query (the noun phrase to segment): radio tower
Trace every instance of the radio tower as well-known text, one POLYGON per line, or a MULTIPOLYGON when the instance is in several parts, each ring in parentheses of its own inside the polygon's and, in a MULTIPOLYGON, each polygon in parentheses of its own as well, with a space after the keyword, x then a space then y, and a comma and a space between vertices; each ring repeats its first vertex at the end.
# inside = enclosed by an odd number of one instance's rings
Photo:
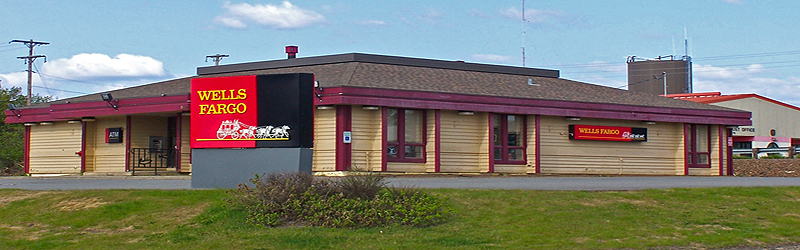
POLYGON ((522 0, 522 67, 526 66, 525 48, 526 30, 526 21, 527 23, 525 16, 525 2, 526 1, 522 0))
POLYGON ((32 97, 32 65, 36 58, 44 57, 46 63, 46 56, 42 55, 34 55, 33 51, 35 46, 46 45, 51 44, 47 42, 37 42, 32 39, 28 41, 22 40, 13 40, 9 42, 9 44, 14 43, 22 43, 29 48, 29 55, 25 56, 17 57, 19 59, 25 59, 28 66, 27 74, 28 72, 27 91, 27 95, 26 106, 30 105, 32 97))

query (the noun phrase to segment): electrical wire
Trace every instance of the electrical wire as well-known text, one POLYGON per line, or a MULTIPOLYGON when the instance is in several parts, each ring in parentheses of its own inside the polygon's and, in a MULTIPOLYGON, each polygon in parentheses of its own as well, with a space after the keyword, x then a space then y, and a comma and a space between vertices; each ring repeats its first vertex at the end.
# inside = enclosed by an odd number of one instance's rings
POLYGON ((34 63, 33 62, 33 66, 35 70, 34 72, 36 72, 39 76, 41 81, 48 93, 48 95, 53 96, 48 87, 47 86, 45 79, 40 72, 37 65, 34 63))

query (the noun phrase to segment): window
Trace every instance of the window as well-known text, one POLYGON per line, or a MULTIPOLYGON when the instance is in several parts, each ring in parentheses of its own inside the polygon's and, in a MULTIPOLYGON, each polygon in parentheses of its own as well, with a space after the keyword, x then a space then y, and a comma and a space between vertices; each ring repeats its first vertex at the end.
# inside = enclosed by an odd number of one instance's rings
POLYGON ((734 142, 733 147, 733 149, 751 149, 752 147, 752 142, 748 142, 750 141, 746 142, 734 142))
POLYGON ((705 167, 710 167, 710 129, 709 125, 699 125, 695 124, 690 126, 690 142, 688 143, 687 154, 688 167, 696 167, 700 168, 705 167))
POLYGON ((387 146, 386 152, 389 161, 412 162, 425 162, 425 112, 421 110, 401 109, 387 109, 386 118, 386 124, 387 146))
POLYGON ((493 155, 495 163, 508 164, 525 164, 525 146, 524 142, 525 128, 525 123, 524 116, 514 115, 494 114, 492 119, 493 129, 493 155))

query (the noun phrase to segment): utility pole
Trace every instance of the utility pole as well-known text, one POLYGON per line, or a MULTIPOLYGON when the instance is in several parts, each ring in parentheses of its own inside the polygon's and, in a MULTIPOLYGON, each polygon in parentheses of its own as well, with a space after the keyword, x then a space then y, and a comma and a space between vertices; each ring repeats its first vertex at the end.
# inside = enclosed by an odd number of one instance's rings
POLYGON ((9 42, 9 44, 14 43, 22 43, 29 48, 29 56, 16 57, 19 59, 24 59, 28 65, 28 69, 27 71, 28 75, 27 98, 26 102, 26 106, 30 105, 32 97, 32 65, 36 58, 44 57, 46 63, 46 56, 42 55, 34 55, 33 51, 35 46, 46 45, 51 44, 47 42, 37 42, 32 39, 28 41, 22 40, 13 40, 9 42))
POLYGON ((222 58, 227 57, 229 57, 229 55, 215 54, 217 55, 214 55, 206 56, 206 60, 205 60, 207 63, 208 58, 213 58, 213 62, 215 62, 215 66, 219 66, 219 62, 220 62, 222 58))

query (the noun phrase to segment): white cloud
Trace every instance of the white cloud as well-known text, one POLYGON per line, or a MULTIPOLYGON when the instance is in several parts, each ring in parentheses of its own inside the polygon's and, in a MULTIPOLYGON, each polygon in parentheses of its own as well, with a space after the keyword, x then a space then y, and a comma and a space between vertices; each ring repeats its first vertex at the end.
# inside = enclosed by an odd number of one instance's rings
MULTIPOLYGON (((167 72, 164 68, 163 63, 150 57, 137 55, 122 54, 112 57, 103 54, 89 53, 84 53, 67 58, 63 58, 50 61, 39 66, 39 71, 32 76, 33 92, 43 95, 49 95, 59 98, 63 98, 86 94, 139 85, 156 81, 169 79, 175 77, 167 72)), ((27 74, 25 71, 0 74, 0 80, 3 88, 20 87, 27 90, 27 74)))
POLYGON ((784 79, 772 77, 764 77, 763 74, 770 74, 771 71, 766 70, 764 66, 760 64, 752 64, 745 67, 717 67, 709 65, 701 65, 695 64, 693 67, 693 89, 695 93, 704 92, 720 92, 723 94, 743 94, 754 93, 797 106, 800 106, 800 96, 795 95, 800 89, 800 77, 788 77, 784 79))
POLYGON ((499 63, 512 63, 516 58, 512 56, 497 55, 491 54, 473 54, 472 57, 474 60, 482 62, 499 63))
POLYGON ((443 14, 437 10, 433 9, 427 9, 427 10, 419 15, 418 18, 424 22, 430 24, 437 24, 439 18, 440 19, 443 15, 443 14))
POLYGON ((730 79, 739 79, 752 77, 755 74, 760 73, 764 71, 764 67, 759 64, 753 64, 748 66, 744 68, 722 67, 718 67, 707 65, 693 64, 692 75, 693 73, 694 78, 703 79, 713 79, 717 80, 730 79))
POLYGON ((42 70, 45 74, 72 79, 102 78, 109 77, 162 77, 167 75, 162 62, 146 56, 123 54, 117 55, 113 58, 107 55, 94 53, 90 54, 86 53, 82 53, 74 56, 68 59, 64 58, 55 60, 47 63, 42 66, 42 70))
POLYGON ((247 3, 232 4, 226 1, 223 6, 228 12, 214 18, 215 21, 226 27, 237 29, 242 29, 246 28, 248 23, 252 23, 269 28, 282 29, 294 29, 306 27, 318 22, 322 22, 326 20, 324 16, 316 12, 300 8, 285 0, 281 5, 259 4, 252 5, 247 3))
MULTIPOLYGON (((548 21, 563 21, 567 15, 561 11, 547 10, 529 9, 525 9, 525 19, 533 23, 542 23, 548 21)), ((500 14, 505 17, 514 20, 522 20, 522 11, 514 7, 510 7, 509 9, 501 10, 500 14)))
POLYGON ((357 24, 369 26, 382 26, 388 24, 384 21, 378 20, 369 20, 367 21, 362 21, 357 23, 357 24))

